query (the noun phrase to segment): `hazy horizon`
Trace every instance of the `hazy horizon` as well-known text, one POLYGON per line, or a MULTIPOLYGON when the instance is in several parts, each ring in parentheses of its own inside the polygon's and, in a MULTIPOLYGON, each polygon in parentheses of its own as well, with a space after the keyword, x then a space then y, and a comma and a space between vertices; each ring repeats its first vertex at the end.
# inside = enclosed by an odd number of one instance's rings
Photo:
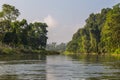
POLYGON ((49 27, 48 28, 48 43, 55 42, 59 43, 64 42, 64 43, 69 42, 72 38, 73 35, 78 29, 83 27, 85 23, 85 21, 91 13, 96 13, 100 12, 102 8, 112 7, 113 6, 118 3, 120 3, 120 1, 116 0, 103 0, 105 1, 98 0, 94 0, 90 1, 86 0, 52 0, 53 1, 47 0, 35 0, 37 1, 31 0, 0 0, 0 11, 3 4, 9 4, 14 6, 19 10, 21 14, 19 18, 19 19, 23 19, 23 18, 27 19, 28 22, 31 22, 38 21, 47 23, 49 27))

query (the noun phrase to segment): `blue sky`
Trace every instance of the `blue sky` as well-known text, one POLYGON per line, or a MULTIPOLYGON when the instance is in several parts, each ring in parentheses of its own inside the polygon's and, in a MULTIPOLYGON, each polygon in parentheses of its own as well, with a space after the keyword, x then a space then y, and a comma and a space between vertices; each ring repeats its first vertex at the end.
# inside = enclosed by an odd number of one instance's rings
POLYGON ((56 42, 60 43, 63 42, 67 42, 71 40, 72 39, 72 35, 80 28, 84 26, 86 18, 87 19, 89 15, 89 14, 94 13, 101 12, 99 11, 103 8, 111 7, 118 3, 120 3, 120 0, 0 0, 0 11, 1 9, 1 5, 5 3, 13 5, 21 12, 19 19, 23 19, 24 18, 28 20, 28 22, 32 22, 37 21, 46 22, 48 25, 49 26, 48 31, 49 31, 48 34, 49 40, 48 38, 48 43, 51 42, 56 42))

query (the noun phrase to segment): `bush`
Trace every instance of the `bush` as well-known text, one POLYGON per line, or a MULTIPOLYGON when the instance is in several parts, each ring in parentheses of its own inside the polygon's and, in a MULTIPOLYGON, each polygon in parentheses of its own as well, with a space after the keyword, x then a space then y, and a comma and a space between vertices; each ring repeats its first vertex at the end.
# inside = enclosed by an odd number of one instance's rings
POLYGON ((116 54, 120 54, 120 48, 116 49, 114 53, 116 54))
POLYGON ((11 48, 3 48, 1 53, 6 54, 13 54, 14 52, 15 51, 11 48))

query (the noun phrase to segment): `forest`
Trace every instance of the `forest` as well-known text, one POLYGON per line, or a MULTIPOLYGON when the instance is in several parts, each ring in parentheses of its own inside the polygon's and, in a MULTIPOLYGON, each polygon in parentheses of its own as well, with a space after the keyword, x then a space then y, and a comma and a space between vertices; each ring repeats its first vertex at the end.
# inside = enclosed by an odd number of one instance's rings
POLYGON ((39 50, 44 50, 46 46, 48 37, 47 36, 47 32, 48 32, 46 28, 48 27, 46 23, 39 22, 29 23, 28 23, 26 19, 18 20, 16 19, 18 18, 20 14, 19 10, 15 8, 16 7, 8 4, 3 4, 2 9, 2 11, 0 11, 0 52, 4 52, 11 49, 12 48, 22 48, 26 49, 39 50))
POLYGON ((88 18, 86 19, 86 23, 83 28, 81 28, 73 35, 72 39, 67 45, 63 44, 57 46, 50 44, 47 45, 47 41, 48 37, 47 36, 47 32, 48 32, 46 28, 48 27, 46 23, 39 22, 29 23, 26 19, 18 20, 17 20, 21 13, 20 13, 18 9, 14 8, 16 7, 8 4, 3 4, 2 9, 0 12, 0 52, 4 52, 12 48, 13 49, 20 48, 36 50, 46 50, 44 49, 53 50, 55 49, 55 51, 58 50, 61 52, 60 50, 62 50, 62 52, 66 49, 65 53, 114 53, 119 54, 120 52, 120 34, 119 36, 120 30, 120 3, 110 8, 106 8, 102 9, 100 13, 94 13, 90 14, 88 18), (45 47, 47 46, 47 48, 45 47), (62 45, 62 49, 61 47, 62 45))
POLYGON ((100 13, 94 13, 90 14, 88 18, 86 19, 86 23, 83 28, 80 28, 73 36, 71 41, 67 44, 66 53, 100 53, 98 54, 103 53, 108 53, 106 54, 113 53, 119 54, 120 52, 120 3, 116 5, 111 8, 106 8, 102 9, 100 13))

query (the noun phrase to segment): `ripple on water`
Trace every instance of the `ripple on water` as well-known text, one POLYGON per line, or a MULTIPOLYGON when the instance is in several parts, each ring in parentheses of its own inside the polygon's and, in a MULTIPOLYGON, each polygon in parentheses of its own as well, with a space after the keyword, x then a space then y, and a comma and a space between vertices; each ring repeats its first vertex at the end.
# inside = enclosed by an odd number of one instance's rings
POLYGON ((86 60, 82 59, 83 60, 75 58, 73 60, 72 57, 60 56, 47 56, 47 59, 45 60, 39 60, 35 59, 31 60, 14 60, 4 61, 0 61, 0 79, 5 80, 99 80, 116 79, 114 80, 120 79, 119 74, 120 74, 120 70, 119 66, 120 62, 117 60, 112 61, 112 62, 108 60, 109 61, 103 62, 104 61, 96 63, 96 61, 90 62, 86 60))

